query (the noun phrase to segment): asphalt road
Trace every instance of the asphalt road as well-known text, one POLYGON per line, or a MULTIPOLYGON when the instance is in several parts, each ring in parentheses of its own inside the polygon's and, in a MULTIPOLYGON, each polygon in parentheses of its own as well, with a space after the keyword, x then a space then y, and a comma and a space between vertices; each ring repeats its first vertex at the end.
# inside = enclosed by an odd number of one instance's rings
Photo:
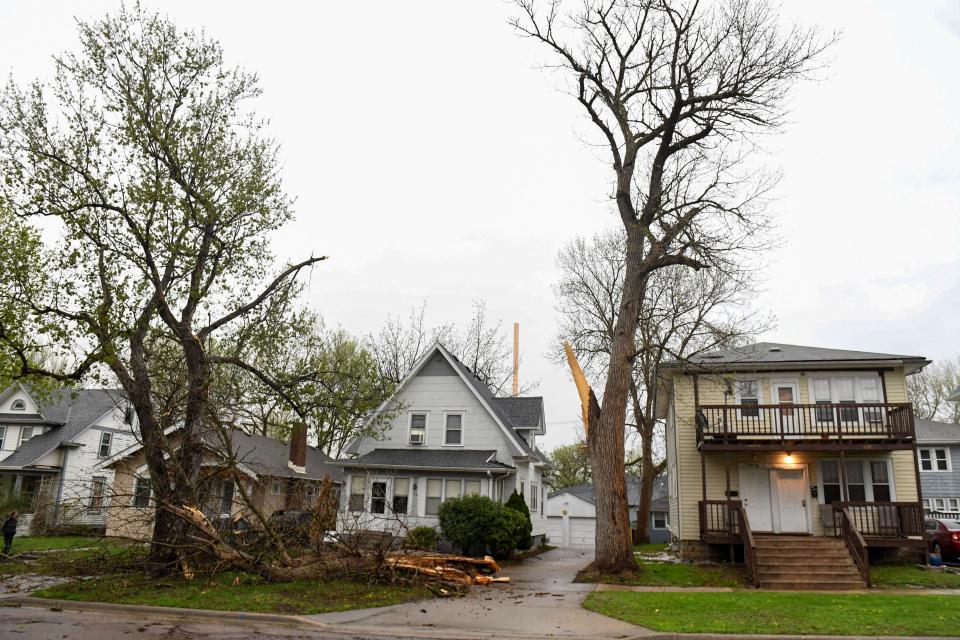
POLYGON ((152 615, 148 618, 111 612, 86 612, 69 610, 53 611, 48 608, 16 607, 0 607, 0 638, 7 640, 121 640, 144 639, 183 640, 202 639, 225 640, 249 640, 253 638, 279 640, 362 639, 363 635, 332 633, 306 627, 291 627, 272 622, 200 620, 152 615))

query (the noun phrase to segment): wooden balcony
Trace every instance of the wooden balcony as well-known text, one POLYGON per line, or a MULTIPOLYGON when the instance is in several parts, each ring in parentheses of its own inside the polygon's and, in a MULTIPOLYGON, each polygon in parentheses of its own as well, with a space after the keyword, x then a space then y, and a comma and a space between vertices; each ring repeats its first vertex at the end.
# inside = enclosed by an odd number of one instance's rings
POLYGON ((840 512, 845 511, 852 525, 866 541, 868 545, 873 547, 894 546, 909 546, 913 543, 922 547, 924 535, 924 515, 922 505, 917 502, 837 502, 833 504, 834 518, 834 535, 841 535, 840 526, 841 521, 840 512))
POLYGON ((787 447, 797 450, 880 449, 884 450, 912 448, 914 439, 914 418, 911 403, 817 403, 813 404, 735 405, 698 405, 696 415, 696 428, 698 444, 702 449, 723 450, 782 450, 787 447))

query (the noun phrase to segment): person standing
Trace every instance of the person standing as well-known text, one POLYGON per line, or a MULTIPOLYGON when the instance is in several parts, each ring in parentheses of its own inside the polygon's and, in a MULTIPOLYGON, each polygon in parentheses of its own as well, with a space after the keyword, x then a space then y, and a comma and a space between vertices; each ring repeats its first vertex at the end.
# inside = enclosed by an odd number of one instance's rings
POLYGON ((19 515, 18 511, 12 511, 3 523, 0 529, 2 532, 4 541, 3 554, 5 556, 9 555, 17 528, 19 515))

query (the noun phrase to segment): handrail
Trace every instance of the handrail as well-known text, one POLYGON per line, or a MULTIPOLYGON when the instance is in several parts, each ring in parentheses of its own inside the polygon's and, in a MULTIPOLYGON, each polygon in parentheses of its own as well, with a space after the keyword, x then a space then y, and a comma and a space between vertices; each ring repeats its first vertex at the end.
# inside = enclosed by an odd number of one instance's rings
POLYGON ((759 580, 756 556, 755 540, 749 524, 748 514, 742 504, 737 502, 737 506, 731 505, 731 508, 736 509, 738 516, 738 528, 744 551, 744 561, 750 578, 754 585, 759 587, 759 580))
POLYGON ((808 404, 790 403, 777 404, 696 405, 696 431, 699 442, 711 438, 761 437, 767 439, 785 440, 805 437, 832 440, 876 438, 901 441, 912 440, 915 434, 914 417, 911 403, 821 403, 808 404))
POLYGON ((851 554, 868 587, 870 583, 870 571, 869 558, 866 541, 852 520, 846 507, 839 507, 835 505, 834 510, 835 514, 839 513, 839 526, 840 534, 851 554))

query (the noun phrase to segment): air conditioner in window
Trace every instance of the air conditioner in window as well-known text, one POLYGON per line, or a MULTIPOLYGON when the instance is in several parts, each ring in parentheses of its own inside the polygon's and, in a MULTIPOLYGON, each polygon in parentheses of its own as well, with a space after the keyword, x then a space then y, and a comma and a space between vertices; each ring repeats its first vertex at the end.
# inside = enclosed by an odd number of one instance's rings
POLYGON ((423 433, 416 432, 412 432, 410 435, 410 444, 414 444, 418 445, 423 444, 423 433))

